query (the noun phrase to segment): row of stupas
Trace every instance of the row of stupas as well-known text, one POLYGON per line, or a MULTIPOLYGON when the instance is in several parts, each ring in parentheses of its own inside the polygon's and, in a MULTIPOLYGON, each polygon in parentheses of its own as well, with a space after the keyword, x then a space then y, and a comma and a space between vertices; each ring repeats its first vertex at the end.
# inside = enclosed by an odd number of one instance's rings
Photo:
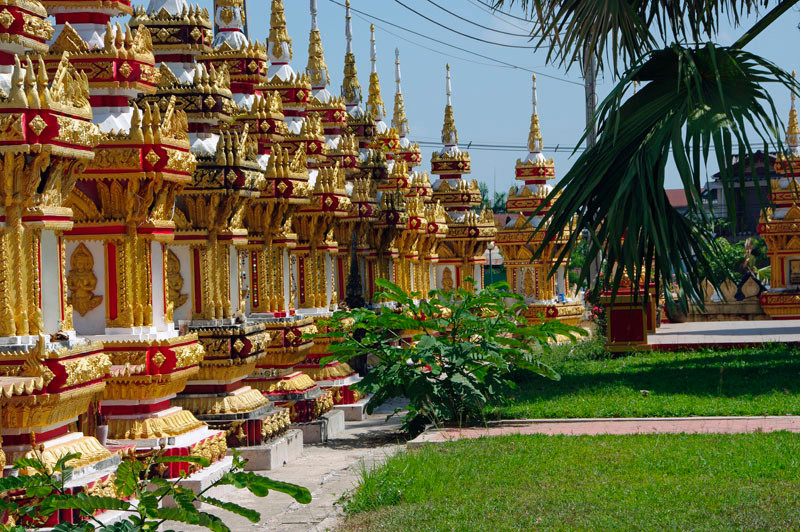
MULTIPOLYGON (((0 152, 4 158, 0 236, 0 434, 7 463, 38 448, 49 462, 69 452, 82 453, 69 489, 113 493, 113 470, 123 455, 201 455, 224 467, 229 447, 257 447, 281 435, 293 423, 311 422, 336 405, 362 400, 350 386, 360 378, 348 364, 319 364, 331 344, 317 324, 346 301, 372 300, 377 278, 387 278, 424 298, 433 289, 453 289, 472 277, 480 287, 482 255, 496 235, 492 213, 475 209, 481 203, 477 182, 463 179, 470 171, 470 155, 458 148, 448 67, 443 149, 431 161, 435 181, 417 169, 423 163, 419 146, 412 142, 402 94, 399 54, 395 57, 396 87, 393 119, 388 123, 377 68, 377 43, 371 34, 371 69, 366 102, 357 73, 349 2, 346 15, 347 50, 340 97, 332 94, 313 0, 308 65, 303 73, 295 70, 282 0, 272 0, 269 36, 265 44, 248 38, 243 0, 216 0, 213 14, 180 0, 151 0, 146 9, 122 0, 71 2, 63 0, 7 0, 0 8, 0 152)), ((159 471, 166 478, 202 473, 196 463, 174 462, 159 471)), ((69 511, 55 514, 46 525, 75 518, 69 511)))

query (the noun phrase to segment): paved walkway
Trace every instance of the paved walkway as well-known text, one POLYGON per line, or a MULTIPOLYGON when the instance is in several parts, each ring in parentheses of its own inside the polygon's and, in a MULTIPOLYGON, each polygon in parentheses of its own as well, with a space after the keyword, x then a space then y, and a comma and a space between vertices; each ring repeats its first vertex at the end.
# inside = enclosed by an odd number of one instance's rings
MULTIPOLYGON (((404 446, 404 440, 400 433, 399 418, 393 418, 389 423, 385 422, 386 417, 398 404, 388 404, 362 422, 347 422, 345 432, 327 443, 306 445, 301 458, 277 470, 260 473, 272 479, 301 485, 311 490, 312 502, 308 505, 301 505, 285 494, 273 492, 266 498, 257 498, 245 490, 236 490, 226 486, 209 490, 208 495, 258 510, 262 516, 262 521, 256 524, 236 515, 202 504, 202 509, 218 516, 235 532, 297 532, 326 531, 335 527, 341 514, 341 506, 336 503, 344 494, 356 487, 363 469, 382 463, 385 458, 404 446)), ((185 532, 207 532, 207 529, 170 523, 173 529, 185 532)))
POLYGON ((656 349, 675 349, 683 347, 718 346, 722 347, 747 346, 778 342, 800 344, 800 320, 765 320, 763 321, 730 321, 710 322, 666 323, 659 327, 656 332, 648 335, 648 343, 656 349))
POLYGON ((494 423, 487 427, 430 429, 407 444, 411 448, 417 447, 427 444, 474 438, 515 434, 582 435, 614 434, 618 435, 668 433, 744 433, 781 431, 800 432, 800 416, 766 416, 762 417, 701 417, 679 418, 624 418, 602 419, 544 419, 505 421, 494 423))

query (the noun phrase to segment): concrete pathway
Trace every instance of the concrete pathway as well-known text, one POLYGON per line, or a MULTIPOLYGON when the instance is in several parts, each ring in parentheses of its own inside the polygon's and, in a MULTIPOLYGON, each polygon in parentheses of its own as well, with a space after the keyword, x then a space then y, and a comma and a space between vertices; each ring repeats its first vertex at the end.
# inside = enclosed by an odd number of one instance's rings
POLYGON ((744 347, 776 342, 800 344, 800 320, 767 320, 763 321, 730 321, 710 322, 666 323, 659 327, 656 332, 648 335, 648 342, 655 349, 674 349, 706 346, 713 347, 744 347))
MULTIPOLYGON (((233 514, 203 505, 202 509, 218 516, 235 532, 260 532, 264 531, 295 532, 327 531, 335 526, 341 513, 341 506, 337 503, 341 497, 357 486, 362 470, 381 464, 387 457, 404 447, 405 442, 400 432, 399 417, 385 423, 386 416, 401 404, 386 404, 377 412, 360 422, 347 422, 344 433, 324 444, 304 445, 303 457, 277 470, 260 473, 270 478, 304 486, 312 492, 312 502, 308 505, 298 504, 289 496, 274 491, 266 498, 257 498, 245 490, 236 490, 227 486, 209 490, 208 495, 226 501, 232 501, 260 512, 262 516, 261 522, 256 524, 233 514)), ((208 531, 204 528, 169 523, 173 529, 189 532, 208 531)))
POLYGON ((677 433, 744 433, 781 431, 800 432, 800 416, 765 416, 761 417, 705 417, 671 418, 545 419, 503 421, 492 423, 487 427, 453 428, 431 429, 409 442, 408 447, 413 448, 428 444, 464 439, 515 434, 581 435, 615 434, 619 435, 636 434, 677 433))

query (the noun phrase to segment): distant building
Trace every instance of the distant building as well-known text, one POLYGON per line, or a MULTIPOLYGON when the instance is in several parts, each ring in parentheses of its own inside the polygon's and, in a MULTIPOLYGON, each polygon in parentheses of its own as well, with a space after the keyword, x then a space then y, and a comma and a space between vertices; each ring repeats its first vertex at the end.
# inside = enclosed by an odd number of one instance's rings
POLYGON ((681 214, 686 214, 688 207, 688 202, 686 198, 686 194, 684 188, 678 189, 666 189, 665 192, 667 194, 668 200, 671 206, 677 210, 681 214))
MULTIPOLYGON (((744 197, 741 196, 742 186, 737 175, 740 162, 738 157, 734 157, 731 162, 730 171, 738 178, 734 188, 735 226, 726 226, 718 233, 734 240, 740 240, 753 236, 759 236, 756 230, 762 209, 769 206, 769 187, 770 179, 781 177, 776 174, 774 168, 777 157, 772 153, 765 155, 761 150, 754 152, 752 165, 749 160, 744 160, 744 197), (758 184, 754 181, 753 169, 757 178, 758 184)), ((708 185, 714 217, 727 219, 729 215, 729 206, 726 201, 725 192, 718 173, 713 175, 708 185)))

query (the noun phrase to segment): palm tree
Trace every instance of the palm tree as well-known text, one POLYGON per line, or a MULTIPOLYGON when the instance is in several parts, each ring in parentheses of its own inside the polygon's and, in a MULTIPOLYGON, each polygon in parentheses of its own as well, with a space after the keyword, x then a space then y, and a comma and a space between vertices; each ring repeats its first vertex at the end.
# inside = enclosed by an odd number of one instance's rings
POLYGON ((493 196, 492 209, 494 213, 507 213, 506 199, 507 201, 507 194, 504 192, 495 192, 493 196))
MULTIPOLYGON (((548 61, 566 68, 584 64, 589 54, 618 82, 596 112, 594 120, 598 133, 596 146, 585 151, 549 196, 555 202, 543 216, 544 242, 556 237, 565 226, 573 223, 572 246, 583 232, 592 235, 587 256, 603 255, 603 275, 594 281, 594 289, 609 288, 616 293, 626 269, 634 281, 651 282, 656 271, 662 279, 674 279, 687 297, 701 302, 700 282, 716 249, 713 233, 690 220, 704 220, 709 216, 700 194, 704 166, 712 154, 719 166, 726 200, 730 206, 738 200, 735 185, 744 175, 743 163, 732 169, 728 162, 737 154, 741 162, 752 158, 754 147, 782 151, 782 123, 766 85, 771 83, 797 94, 800 86, 788 73, 767 60, 745 50, 749 43, 800 0, 494 0, 495 7, 518 4, 538 22, 536 45, 548 51, 548 61), (670 159, 676 164, 689 204, 689 216, 683 216, 670 205, 664 191, 665 166, 670 159), (729 47, 715 44, 720 20, 727 19, 737 28, 747 15, 761 14, 756 23, 729 47), (640 86, 639 92, 631 90, 636 81, 640 86)), ((564 246, 557 260, 566 261, 571 246, 564 246)), ((583 265, 581 279, 590 281, 589 264, 583 265)), ((661 283, 666 296, 670 283, 661 283)))

